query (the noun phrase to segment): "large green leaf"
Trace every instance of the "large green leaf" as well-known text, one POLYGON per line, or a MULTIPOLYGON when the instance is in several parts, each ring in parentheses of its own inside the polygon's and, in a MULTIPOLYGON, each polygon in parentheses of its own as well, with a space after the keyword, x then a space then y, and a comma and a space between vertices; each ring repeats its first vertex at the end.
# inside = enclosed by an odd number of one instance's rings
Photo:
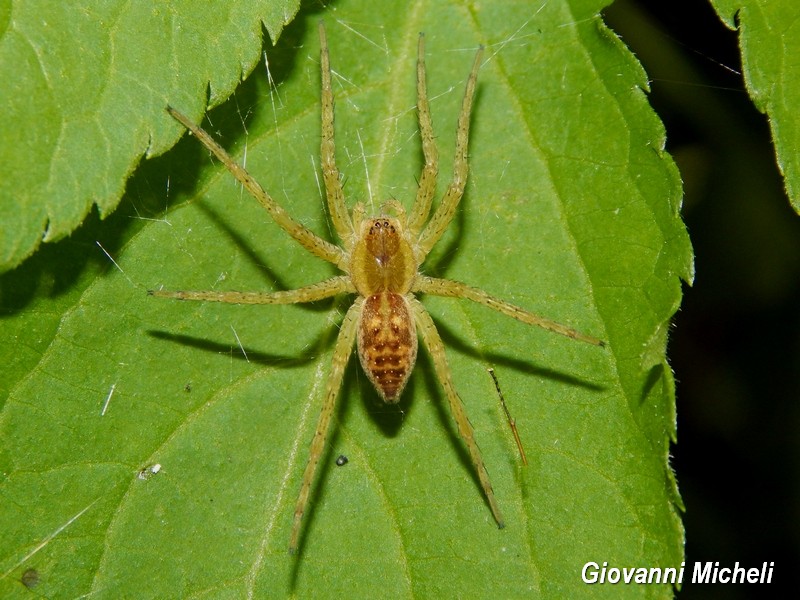
POLYGON ((711 0, 721 19, 731 29, 739 29, 743 73, 748 91, 756 107, 768 116, 778 165, 783 174, 787 193, 795 211, 800 212, 800 153, 796 152, 800 144, 800 122, 797 117, 800 112, 800 66, 797 59, 800 54, 800 4, 793 0, 774 0, 767 2, 760 0, 711 0))
MULTIPOLYGON (((618 565, 679 566, 683 555, 677 496, 667 457, 675 422, 673 380, 664 355, 670 317, 680 302, 680 278, 691 278, 691 250, 679 214, 681 192, 677 170, 663 150, 664 132, 645 99, 646 78, 639 65, 598 16, 604 2, 490 3, 474 9, 443 2, 385 7, 378 16, 370 3, 345 0, 325 16, 335 77, 338 155, 348 197, 375 208, 388 197, 410 204, 421 159, 416 128, 414 78, 417 31, 426 31, 429 85, 444 188, 452 162, 456 116, 476 45, 487 44, 473 119, 470 180, 460 214, 426 266, 427 272, 459 279, 608 341, 602 349, 528 327, 463 300, 424 298, 444 336, 454 377, 474 427, 508 527, 497 530, 425 354, 399 407, 383 406, 353 359, 297 556, 286 553, 294 503, 319 407, 339 320, 350 299, 311 306, 255 307, 173 302, 146 296, 146 288, 282 290, 320 280, 334 271, 290 241, 192 137, 136 171, 119 214, 101 224, 95 220, 2 278, 2 327, 5 401, 1 418, 0 596, 23 595, 23 574, 38 572, 37 593, 51 597, 201 597, 284 596, 290 590, 303 597, 573 597, 578 593, 671 597, 670 586, 586 587, 580 573, 587 560, 618 565), (490 376, 494 366, 531 463, 522 468, 490 376), (115 259, 119 269, 106 260, 95 240, 115 259), (350 461, 336 468, 339 453, 350 461)), ((319 110, 317 14, 302 13, 267 53, 268 63, 204 123, 293 215, 321 234, 330 237, 318 178, 319 110)), ((168 101, 196 117, 201 99, 181 91, 168 101)))
POLYGON ((175 132, 163 110, 165 103, 181 98, 197 111, 205 104, 207 91, 213 106, 231 95, 243 73, 249 73, 260 58, 262 25, 274 41, 299 7, 298 0, 218 0, 214 2, 127 3, 104 0, 55 1, 5 0, 0 3, 0 100, 4 112, 0 124, 0 223, 0 272, 10 269, 32 253, 42 240, 55 241, 72 232, 96 205, 100 215, 108 215, 118 204, 128 179, 143 155, 158 155, 174 144, 175 132))

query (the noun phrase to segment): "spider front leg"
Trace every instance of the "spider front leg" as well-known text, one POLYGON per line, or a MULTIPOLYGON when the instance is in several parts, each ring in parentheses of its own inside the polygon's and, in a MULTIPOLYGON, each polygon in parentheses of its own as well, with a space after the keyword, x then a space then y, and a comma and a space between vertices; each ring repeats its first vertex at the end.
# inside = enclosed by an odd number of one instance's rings
POLYGON ((464 192, 468 175, 468 148, 470 121, 476 86, 478 71, 483 52, 482 45, 476 53, 474 61, 467 83, 457 126, 456 145, 452 180, 441 202, 419 237, 417 248, 421 260, 426 256, 442 236, 454 216, 464 192))
POLYGON ((317 467, 324 451, 328 431, 346 366, 353 348, 359 320, 363 308, 364 298, 359 296, 346 314, 341 326, 335 347, 322 408, 310 448, 308 462, 304 472, 303 478, 294 513, 294 520, 290 539, 289 552, 293 553, 297 550, 302 519, 306 509, 311 487, 313 483, 317 467))
POLYGON ((418 44, 417 73, 417 112, 424 159, 425 163, 421 173, 415 202, 408 220, 408 229, 413 240, 417 239, 422 228, 429 215, 432 202, 436 189, 436 181, 438 173, 438 151, 435 143, 429 104, 427 94, 426 71, 424 53, 424 34, 420 33, 418 44))
POLYGON ((467 446, 472 462, 493 514, 499 528, 504 528, 504 521, 493 491, 482 457, 475 438, 474 429, 467 416, 463 404, 456 391, 451 376, 451 372, 447 362, 443 343, 429 314, 422 304, 412 296, 409 301, 417 326, 418 333, 429 352, 433 360, 435 372, 443 387, 460 434, 467 446))
POLYGON ((221 161, 228 170, 267 211, 275 222, 279 226, 311 253, 320 258, 336 265, 343 271, 347 272, 347 258, 344 251, 339 247, 321 238, 294 219, 279 205, 275 201, 245 169, 233 160, 231 156, 204 130, 179 111, 167 105, 167 112, 191 132, 210 151, 221 161))
POLYGON ((321 66, 321 157, 323 177, 331 220, 338 235, 348 249, 353 246, 355 234, 353 224, 345 205, 342 185, 339 172, 335 160, 334 99, 331 84, 331 72, 328 46, 324 24, 320 21, 319 26, 321 66))

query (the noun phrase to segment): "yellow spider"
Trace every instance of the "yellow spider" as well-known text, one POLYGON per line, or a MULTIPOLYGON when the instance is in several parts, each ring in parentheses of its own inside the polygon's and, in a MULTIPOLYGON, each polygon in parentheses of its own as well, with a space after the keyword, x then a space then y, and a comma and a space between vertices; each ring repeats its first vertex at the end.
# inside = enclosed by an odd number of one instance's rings
POLYGON ((242 304, 288 304, 312 302, 340 294, 355 294, 356 298, 344 317, 336 343, 320 416, 312 442, 296 505, 289 549, 291 553, 297 549, 302 520, 324 447, 346 365, 356 342, 361 366, 385 402, 397 403, 415 365, 418 335, 428 349, 459 431, 465 443, 496 522, 502 529, 504 522, 462 401, 455 390, 446 358, 444 345, 430 316, 414 294, 420 293, 469 299, 523 322, 595 345, 603 345, 603 341, 534 314, 460 282, 426 276, 419 269, 452 220, 464 191, 468 173, 467 151, 471 113, 482 49, 477 51, 467 83, 458 122, 453 177, 442 200, 429 220, 438 172, 438 161, 427 95, 423 35, 419 37, 417 67, 417 109, 424 161, 415 202, 408 216, 397 201, 387 201, 378 217, 366 217, 364 205, 357 203, 350 215, 345 205, 340 174, 335 163, 334 106, 326 31, 320 22, 321 66, 321 162, 330 216, 341 247, 324 240, 292 218, 275 200, 202 129, 170 106, 167 111, 197 137, 266 209, 277 224, 312 254, 335 265, 343 274, 319 283, 292 290, 272 292, 150 291, 156 297, 242 304))

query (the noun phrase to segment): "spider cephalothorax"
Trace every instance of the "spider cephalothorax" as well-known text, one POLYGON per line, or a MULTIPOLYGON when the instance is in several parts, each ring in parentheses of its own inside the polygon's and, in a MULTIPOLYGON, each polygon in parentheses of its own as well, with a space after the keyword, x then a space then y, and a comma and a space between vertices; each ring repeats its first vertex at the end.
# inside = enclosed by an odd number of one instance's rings
POLYGON ((438 160, 427 96, 423 35, 419 37, 417 68, 417 108, 424 161, 415 202, 408 216, 398 202, 388 202, 378 217, 365 217, 363 205, 356 204, 351 215, 346 208, 340 175, 335 160, 333 97, 327 44, 324 27, 320 24, 322 90, 322 127, 321 158, 324 183, 332 224, 343 245, 338 246, 321 238, 288 215, 259 184, 204 131, 175 109, 167 108, 171 115, 190 130, 226 167, 264 207, 277 224, 312 254, 336 265, 344 274, 294 290, 271 292, 150 291, 152 295, 165 298, 212 301, 240 304, 286 304, 311 302, 339 294, 354 294, 356 298, 342 321, 335 347, 323 405, 315 432, 294 513, 290 552, 297 549, 302 519, 323 450, 343 374, 354 345, 358 347, 360 361, 371 382, 386 402, 397 403, 415 364, 418 336, 431 354, 435 372, 442 385, 459 432, 463 438, 497 524, 504 525, 472 428, 452 381, 443 343, 431 318, 414 294, 420 293, 469 299, 519 320, 585 342, 602 345, 600 340, 529 312, 462 283, 423 275, 419 269, 428 253, 445 232, 464 193, 468 172, 467 153, 471 112, 482 49, 477 51, 468 80, 457 127, 456 148, 452 179, 437 209, 430 216, 438 171, 438 160))

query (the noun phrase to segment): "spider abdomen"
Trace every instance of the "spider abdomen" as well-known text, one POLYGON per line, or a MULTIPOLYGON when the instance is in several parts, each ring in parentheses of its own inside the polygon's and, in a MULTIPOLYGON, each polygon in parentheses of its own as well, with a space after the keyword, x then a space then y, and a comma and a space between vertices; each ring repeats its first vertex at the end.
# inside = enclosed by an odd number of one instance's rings
POLYGON ((407 382, 415 363, 417 348, 416 330, 408 302, 403 295, 387 291, 382 291, 365 298, 358 329, 357 341, 359 357, 363 368, 368 377, 385 401, 389 403, 397 402, 407 382))

